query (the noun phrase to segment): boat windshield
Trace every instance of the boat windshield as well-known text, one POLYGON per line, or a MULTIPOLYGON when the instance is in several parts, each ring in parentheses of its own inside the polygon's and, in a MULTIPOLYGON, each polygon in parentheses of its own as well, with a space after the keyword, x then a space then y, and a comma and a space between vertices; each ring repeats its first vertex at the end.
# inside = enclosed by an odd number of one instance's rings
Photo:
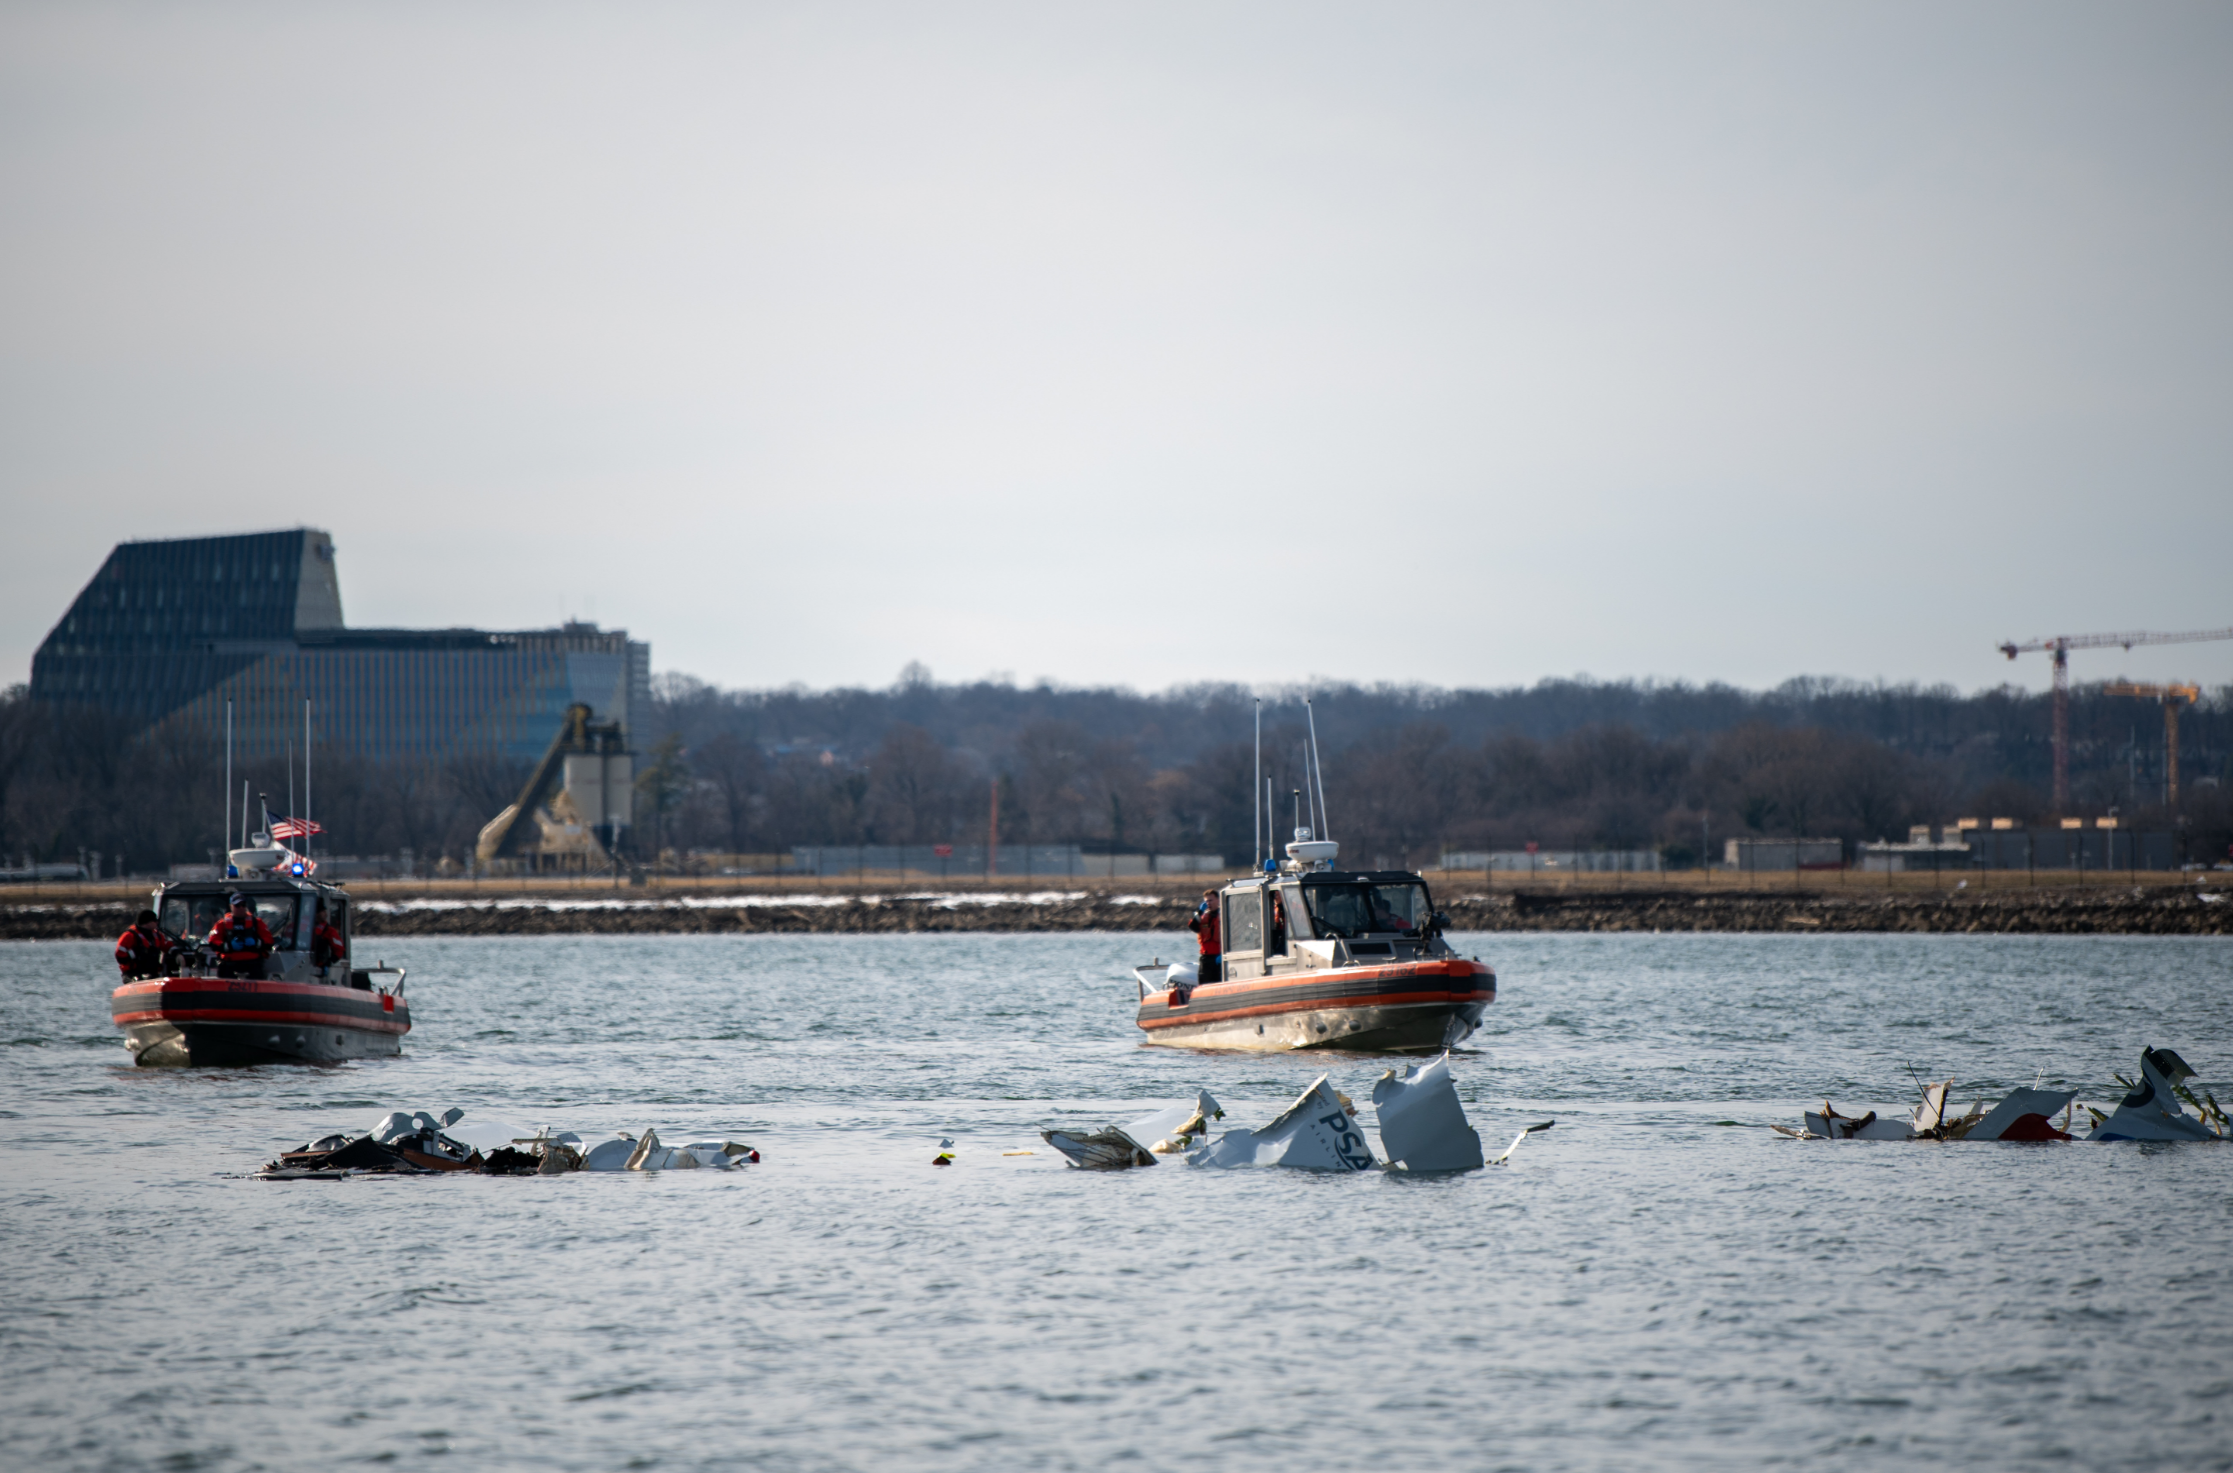
POLYGON ((1432 914, 1424 885, 1400 883, 1349 883, 1306 886, 1302 892, 1321 936, 1352 939, 1375 933, 1417 934, 1432 914))
MULTIPOLYGON (((165 933, 190 943, 202 942, 229 907, 223 894, 202 894, 191 896, 169 896, 165 898, 159 922, 165 933)), ((278 950, 294 950, 296 941, 296 895, 267 895, 250 896, 253 910, 271 932, 278 950)))

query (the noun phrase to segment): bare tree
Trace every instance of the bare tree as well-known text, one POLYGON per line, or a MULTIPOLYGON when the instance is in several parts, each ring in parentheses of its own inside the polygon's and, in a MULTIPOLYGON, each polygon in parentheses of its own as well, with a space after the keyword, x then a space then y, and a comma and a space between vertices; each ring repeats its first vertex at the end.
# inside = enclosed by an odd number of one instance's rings
POLYGON ((693 750, 692 770, 717 798, 727 849, 732 853, 744 853, 749 847, 747 840, 756 812, 765 805, 764 788, 767 778, 767 764, 759 751, 729 731, 720 731, 693 750))
POLYGON ((865 797, 866 831, 874 842, 897 844, 927 844, 951 839, 961 800, 962 776, 955 762, 928 732, 917 726, 899 725, 890 730, 869 762, 869 779, 865 797))

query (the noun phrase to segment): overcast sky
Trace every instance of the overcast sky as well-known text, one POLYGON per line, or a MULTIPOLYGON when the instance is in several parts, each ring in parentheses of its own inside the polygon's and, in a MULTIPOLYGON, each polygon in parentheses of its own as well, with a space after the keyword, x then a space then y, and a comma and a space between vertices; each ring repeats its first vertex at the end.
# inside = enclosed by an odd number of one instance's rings
MULTIPOLYGON (((1796 674, 2043 687, 2044 659, 2002 660, 1998 641, 2059 632, 2233 625, 2233 10, 2223 4, 1466 5, 32 5, 0 8, 0 484, 11 536, 0 596, 0 684, 27 677, 31 653, 115 541, 313 525, 333 531, 350 624, 526 627, 586 616, 652 641, 656 665, 730 685, 886 684, 912 659, 949 681, 1000 672, 1073 684, 1338 679, 1496 686, 1576 673, 1771 684, 1796 674)), ((2074 656, 2074 673, 2233 680, 2231 643, 2074 656)))

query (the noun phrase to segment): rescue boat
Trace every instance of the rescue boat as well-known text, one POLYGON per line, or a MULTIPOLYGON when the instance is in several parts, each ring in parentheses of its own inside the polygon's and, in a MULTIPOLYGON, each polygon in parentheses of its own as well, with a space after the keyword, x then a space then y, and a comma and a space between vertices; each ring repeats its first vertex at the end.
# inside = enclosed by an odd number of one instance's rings
POLYGON ((236 880, 174 882, 156 888, 151 902, 163 930, 183 943, 169 956, 163 976, 124 982, 111 995, 112 1020, 123 1032, 136 1064, 144 1066, 237 1066, 276 1063, 334 1063, 352 1059, 398 1055, 412 1021, 404 994, 407 972, 397 967, 316 966, 311 942, 319 901, 324 901, 328 922, 349 938, 350 901, 340 886, 312 878, 290 851, 276 850, 287 858, 262 865, 252 861, 267 851, 234 850, 236 880), (215 957, 202 943, 236 892, 246 897, 276 943, 259 979, 219 976, 215 957))
POLYGON ((1203 983, 1194 964, 1136 966, 1139 989, 1137 1023, 1151 1044, 1241 1050, 1329 1049, 1368 1052, 1440 1052, 1472 1035, 1495 996, 1495 972, 1477 958, 1461 957, 1443 938, 1448 919, 1436 911, 1424 877, 1410 871, 1341 871, 1331 867, 1339 848, 1333 841, 1301 838, 1285 847, 1289 858, 1217 891, 1223 949, 1220 980, 1203 983))

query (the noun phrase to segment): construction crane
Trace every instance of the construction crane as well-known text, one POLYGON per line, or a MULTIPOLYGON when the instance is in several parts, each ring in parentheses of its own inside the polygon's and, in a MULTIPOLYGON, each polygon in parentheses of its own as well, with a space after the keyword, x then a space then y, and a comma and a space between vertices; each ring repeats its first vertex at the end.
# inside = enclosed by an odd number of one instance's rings
POLYGON ((2158 684, 2119 681, 2103 686, 2103 693, 2112 696, 2125 696, 2159 700, 2163 706, 2166 731, 2166 807, 2175 808, 2178 801, 2178 718, 2181 704, 2190 705, 2199 700, 2200 688, 2193 684, 2158 684))
POLYGON ((2054 806, 2058 815, 2068 810, 2068 683, 2067 654, 2072 649, 2119 647, 2128 650, 2134 646, 2216 641, 2233 639, 2233 627, 2212 630, 2166 633, 2144 631, 2090 635, 2049 637, 2020 643, 2008 642, 1998 647, 2011 662, 2023 652, 2051 651, 2053 656, 2052 726, 2054 777, 2054 806))

